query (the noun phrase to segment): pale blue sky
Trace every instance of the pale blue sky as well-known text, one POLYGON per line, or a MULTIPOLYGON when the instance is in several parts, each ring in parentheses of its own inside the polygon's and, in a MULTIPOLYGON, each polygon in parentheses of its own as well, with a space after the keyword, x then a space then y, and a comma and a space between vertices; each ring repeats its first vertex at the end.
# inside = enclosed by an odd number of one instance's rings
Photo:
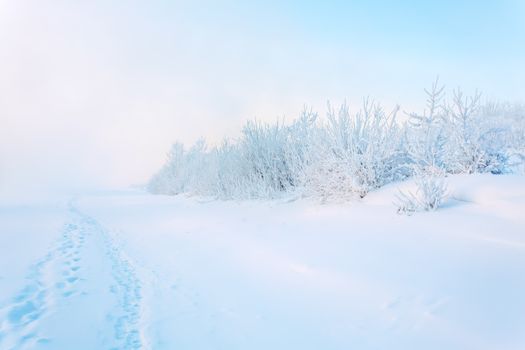
POLYGON ((165 152, 174 140, 190 143, 201 135, 215 141, 224 136, 236 136, 243 122, 252 118, 271 120, 284 116, 293 119, 307 103, 324 114, 327 99, 336 104, 346 99, 355 107, 365 95, 381 100, 388 108, 398 103, 406 110, 420 107, 424 99, 422 90, 438 75, 448 87, 462 86, 468 91, 480 88, 487 98, 521 100, 525 98, 525 0, 479 1, 172 1, 163 0, 137 1, 0 0, 0 116, 4 127, 0 130, 2 178, 20 178, 20 173, 30 174, 35 166, 52 181, 59 182, 68 177, 110 184, 144 181, 163 161, 165 152))

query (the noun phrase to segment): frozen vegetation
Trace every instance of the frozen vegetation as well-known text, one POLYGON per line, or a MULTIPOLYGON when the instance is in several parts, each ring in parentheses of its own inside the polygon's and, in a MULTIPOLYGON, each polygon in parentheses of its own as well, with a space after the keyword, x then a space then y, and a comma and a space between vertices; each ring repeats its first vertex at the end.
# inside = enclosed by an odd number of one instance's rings
POLYGON ((460 89, 453 90, 447 100, 445 89, 436 81, 427 92, 426 108, 423 113, 401 113, 399 107, 388 113, 376 102, 366 99, 358 113, 352 114, 345 103, 336 109, 329 105, 326 118, 322 119, 313 111, 305 109, 299 118, 287 124, 283 122, 269 123, 250 121, 245 125, 239 138, 234 140, 224 140, 220 146, 208 147, 203 139, 188 149, 178 142, 172 146, 165 165, 150 181, 148 188, 151 193, 173 195, 183 193, 192 195, 209 196, 220 199, 272 199, 286 197, 314 197, 324 202, 366 197, 369 192, 391 183, 412 177, 416 178, 417 188, 414 192, 400 193, 396 201, 400 212, 409 213, 416 211, 436 209, 446 197, 446 176, 453 174, 465 174, 484 173, 501 174, 521 171, 525 153, 525 108, 519 105, 482 102, 479 92, 467 97, 460 89))

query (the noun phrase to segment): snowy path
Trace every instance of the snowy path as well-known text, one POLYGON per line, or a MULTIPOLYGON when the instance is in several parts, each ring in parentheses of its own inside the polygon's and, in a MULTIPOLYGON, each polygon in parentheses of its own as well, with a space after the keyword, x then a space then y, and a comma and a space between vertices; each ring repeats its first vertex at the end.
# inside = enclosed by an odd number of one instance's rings
POLYGON ((520 350, 525 348, 525 215, 525 177, 470 176, 451 179, 452 198, 442 210, 408 217, 397 215, 391 203, 395 188, 384 188, 358 203, 323 205, 307 202, 206 202, 184 197, 153 196, 132 190, 85 194, 70 206, 46 204, 34 207, 0 206, 0 349, 47 349, 70 350, 115 349, 290 350, 346 349, 433 350, 520 350))
POLYGON ((142 285, 136 274, 133 266, 113 241, 107 231, 95 220, 79 211, 70 203, 68 211, 68 219, 58 240, 51 248, 47 254, 33 265, 27 275, 26 284, 1 310, 0 349, 27 349, 31 348, 54 349, 91 349, 100 348, 123 349, 143 349, 147 347, 141 325, 142 299, 142 285), (105 305, 104 300, 111 300, 111 305, 105 305), (89 340, 79 344, 78 339, 89 340))

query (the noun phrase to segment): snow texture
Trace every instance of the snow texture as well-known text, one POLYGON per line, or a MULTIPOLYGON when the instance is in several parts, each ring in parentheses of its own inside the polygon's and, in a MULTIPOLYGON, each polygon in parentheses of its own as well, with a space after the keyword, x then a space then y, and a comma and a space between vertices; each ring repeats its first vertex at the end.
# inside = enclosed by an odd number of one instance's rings
POLYGON ((525 177, 512 175, 449 175, 446 199, 439 210, 409 217, 397 215, 391 204, 400 190, 414 192, 415 180, 387 185, 362 199, 348 203, 322 205, 313 200, 292 201, 209 201, 181 196, 152 196, 135 190, 85 194, 72 200, 58 198, 22 205, 1 204, 0 217, 0 349, 400 349, 501 349, 516 350, 525 348, 525 234, 525 177))

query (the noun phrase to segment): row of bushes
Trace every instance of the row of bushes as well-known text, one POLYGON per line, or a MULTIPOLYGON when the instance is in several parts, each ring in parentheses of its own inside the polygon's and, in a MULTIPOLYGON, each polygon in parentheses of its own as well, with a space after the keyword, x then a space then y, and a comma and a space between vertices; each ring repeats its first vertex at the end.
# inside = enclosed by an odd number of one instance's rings
POLYGON ((346 103, 336 109, 329 105, 326 119, 319 118, 318 114, 305 109, 299 118, 287 125, 281 122, 269 123, 250 121, 244 126, 241 136, 235 140, 225 140, 220 146, 208 147, 203 139, 188 149, 178 142, 171 148, 166 163, 148 184, 149 191, 156 194, 185 194, 211 196, 221 199, 277 198, 286 195, 313 196, 324 200, 343 200, 353 197, 364 197, 370 191, 389 183, 413 176, 488 172, 498 174, 514 171, 523 162, 525 153, 525 108, 518 105, 489 103, 480 103, 480 95, 465 96, 460 90, 453 91, 450 100, 445 100, 445 90, 436 83, 427 92, 427 101, 424 113, 400 113, 398 108, 387 114, 379 104, 367 99, 358 113, 351 114, 346 103))

